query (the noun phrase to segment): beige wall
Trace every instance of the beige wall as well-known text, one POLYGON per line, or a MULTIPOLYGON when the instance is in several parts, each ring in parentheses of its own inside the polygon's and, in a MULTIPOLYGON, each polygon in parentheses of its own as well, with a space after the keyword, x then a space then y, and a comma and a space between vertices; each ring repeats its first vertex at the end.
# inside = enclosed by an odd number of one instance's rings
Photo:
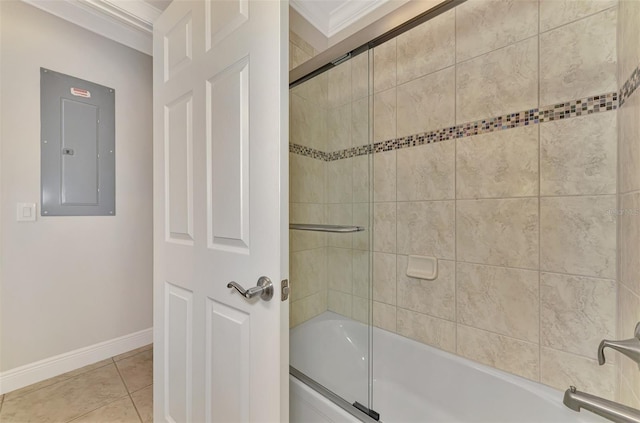
POLYGON ((1 327, 0 370, 4 371, 152 327, 152 66, 150 57, 94 34, 19 1, 2 1, 1 6, 1 130, 2 149, 1 166, 1 247, 2 251, 0 323, 1 327), (18 223, 15 219, 16 202, 40 202, 40 66, 114 88, 116 92, 116 217, 39 217, 35 223, 18 223))
MULTIPOLYGON (((618 127, 620 162, 619 167, 619 193, 618 197, 619 219, 619 244, 618 305, 618 339, 627 339, 633 335, 636 323, 640 321, 640 92, 637 88, 624 102, 618 112, 618 127)), ((633 72, 640 73, 640 30, 638 26, 640 19, 640 2, 633 0, 621 0, 619 6, 618 39, 618 78, 621 89, 633 72)), ((635 363, 625 357, 619 356, 619 400, 636 408, 640 408, 640 373, 635 363)))

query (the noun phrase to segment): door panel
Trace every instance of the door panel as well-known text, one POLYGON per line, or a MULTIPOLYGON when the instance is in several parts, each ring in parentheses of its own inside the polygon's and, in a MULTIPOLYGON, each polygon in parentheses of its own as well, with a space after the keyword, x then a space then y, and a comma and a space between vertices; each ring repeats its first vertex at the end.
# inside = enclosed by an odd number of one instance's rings
POLYGON ((184 243, 191 245, 193 241, 193 156, 193 126, 192 112, 193 104, 193 96, 190 91, 165 107, 165 167, 167 168, 165 185, 167 189, 165 193, 167 203, 166 212, 168 217, 167 222, 167 240, 179 243, 184 243))
POLYGON ((226 249, 231 246, 248 251, 250 237, 249 230, 249 108, 249 64, 247 56, 209 80, 207 84, 207 165, 209 188, 208 212, 210 227, 210 248, 226 249), (222 207, 213 205, 225 205, 222 207))
POLYGON ((158 421, 223 422, 288 422, 288 302, 280 302, 280 281, 288 278, 288 65, 288 10, 286 2, 254 0, 173 1, 154 25, 154 317, 156 352, 154 359, 154 416, 158 421), (228 282, 236 281, 247 289, 255 286, 261 275, 273 280, 275 294, 271 300, 247 299, 227 287, 228 282))
POLYGON ((250 397, 250 377, 248 364, 250 359, 251 339, 250 333, 251 321, 251 315, 245 312, 208 298, 207 305, 207 349, 206 360, 208 364, 207 373, 207 397, 212 399, 207 408, 207 421, 220 422, 235 422, 248 421, 248 410, 245 406, 245 399, 250 397), (228 341, 224 344, 214 341, 223 338, 228 341), (214 413, 213 410, 224 410, 224 413, 214 413))

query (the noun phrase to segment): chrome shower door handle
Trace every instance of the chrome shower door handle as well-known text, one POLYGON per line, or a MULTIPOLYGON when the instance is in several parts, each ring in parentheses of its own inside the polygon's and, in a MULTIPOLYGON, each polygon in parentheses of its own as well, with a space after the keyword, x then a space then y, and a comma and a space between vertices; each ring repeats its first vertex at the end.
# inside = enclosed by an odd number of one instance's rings
POLYGON ((247 299, 251 299, 259 295, 262 300, 267 301, 271 300, 274 291, 272 282, 267 276, 262 276, 258 279, 257 286, 250 288, 247 290, 240 285, 234 281, 228 283, 226 288, 234 288, 242 295, 247 299))

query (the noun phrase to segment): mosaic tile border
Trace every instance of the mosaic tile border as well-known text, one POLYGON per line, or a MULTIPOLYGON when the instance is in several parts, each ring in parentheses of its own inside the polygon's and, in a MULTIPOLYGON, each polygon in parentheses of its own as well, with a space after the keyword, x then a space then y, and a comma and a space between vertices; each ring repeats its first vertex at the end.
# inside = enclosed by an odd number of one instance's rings
POLYGON ((634 69, 631 75, 626 82, 625 82, 620 90, 619 98, 620 98, 619 102, 620 108, 624 103, 633 93, 640 85, 640 65, 634 69))
POLYGON ((290 144, 289 152, 326 161, 332 161, 376 153, 429 144, 459 138, 467 137, 525 126, 608 111, 615 110, 619 107, 618 92, 613 92, 558 104, 519 112, 457 125, 455 126, 384 141, 377 142, 372 145, 359 146, 328 153, 296 144, 290 144))

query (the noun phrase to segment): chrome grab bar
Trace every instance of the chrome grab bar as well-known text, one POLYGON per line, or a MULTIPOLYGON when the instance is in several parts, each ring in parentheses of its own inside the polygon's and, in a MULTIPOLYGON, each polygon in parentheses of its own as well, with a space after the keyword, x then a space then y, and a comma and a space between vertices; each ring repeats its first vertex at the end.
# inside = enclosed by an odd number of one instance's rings
POLYGON ((366 229, 363 227, 357 226, 335 225, 313 224, 290 224, 288 229, 293 230, 314 231, 318 232, 341 233, 347 233, 360 232, 366 229))
POLYGON ((579 412, 582 408, 616 423, 640 423, 640 410, 636 409, 583 392, 579 391, 572 385, 565 393, 563 402, 569 409, 579 412))

